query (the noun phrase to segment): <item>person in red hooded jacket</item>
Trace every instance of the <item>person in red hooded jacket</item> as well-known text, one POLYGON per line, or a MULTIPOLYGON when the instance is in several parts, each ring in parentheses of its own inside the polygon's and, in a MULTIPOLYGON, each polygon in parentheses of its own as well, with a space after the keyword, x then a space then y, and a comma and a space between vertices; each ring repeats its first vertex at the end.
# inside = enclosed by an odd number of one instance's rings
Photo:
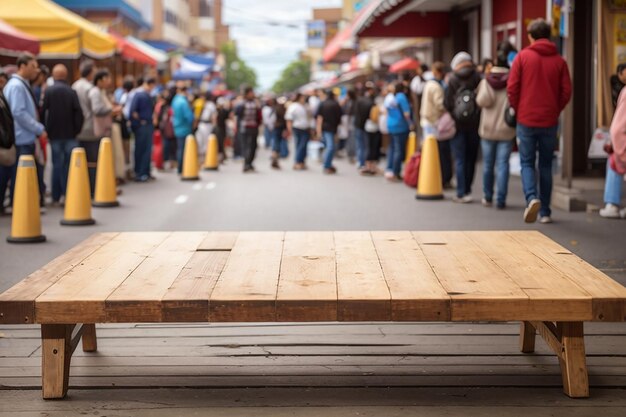
POLYGON ((556 47, 550 40, 551 26, 543 19, 535 19, 528 26, 528 35, 531 45, 519 53, 513 62, 507 85, 507 92, 510 105, 515 111, 517 119, 517 127, 516 132, 519 144, 522 183, 527 205, 524 214, 524 222, 533 223, 539 214, 541 223, 552 223, 550 204, 552 188, 552 160, 557 138, 558 119, 561 112, 570 100, 572 88, 569 72, 566 62, 558 53, 556 47), (539 193, 535 173, 535 163, 537 151, 539 172, 539 193))

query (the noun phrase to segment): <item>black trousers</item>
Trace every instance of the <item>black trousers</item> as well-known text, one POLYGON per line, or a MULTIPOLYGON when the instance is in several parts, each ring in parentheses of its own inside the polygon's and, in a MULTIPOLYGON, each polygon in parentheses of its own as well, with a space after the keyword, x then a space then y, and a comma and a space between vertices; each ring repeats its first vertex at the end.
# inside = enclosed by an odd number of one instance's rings
POLYGON ((98 155, 99 151, 100 139, 95 140, 91 140, 87 141, 79 140, 79 146, 85 148, 90 185, 91 196, 94 197, 95 188, 97 165, 98 155))
POLYGON ((440 164, 443 184, 449 184, 452 178, 452 160, 451 151, 450 140, 443 141, 437 141, 440 159, 440 164))
POLYGON ((244 165, 244 169, 251 167, 256 155, 258 133, 258 129, 254 128, 255 129, 246 128, 243 132, 243 143, 244 165))

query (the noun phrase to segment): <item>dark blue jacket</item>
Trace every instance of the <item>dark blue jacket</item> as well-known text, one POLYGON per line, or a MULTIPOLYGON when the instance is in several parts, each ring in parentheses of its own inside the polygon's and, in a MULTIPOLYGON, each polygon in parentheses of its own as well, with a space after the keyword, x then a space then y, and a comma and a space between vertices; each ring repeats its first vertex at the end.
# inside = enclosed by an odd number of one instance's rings
POLYGON ((136 129, 143 125, 149 124, 151 125, 153 121, 153 111, 154 107, 151 96, 144 90, 138 90, 134 96, 133 99, 130 110, 131 120, 131 125, 133 129, 136 129), (134 117, 136 112, 138 114, 138 118, 134 117))

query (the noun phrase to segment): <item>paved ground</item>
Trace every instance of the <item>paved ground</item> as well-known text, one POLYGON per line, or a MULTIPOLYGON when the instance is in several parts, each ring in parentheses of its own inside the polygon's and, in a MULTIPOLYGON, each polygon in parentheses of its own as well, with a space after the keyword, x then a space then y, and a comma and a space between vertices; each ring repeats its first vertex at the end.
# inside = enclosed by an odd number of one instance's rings
MULTIPOLYGON (((338 162, 339 174, 332 177, 322 175, 320 166, 313 164, 308 172, 292 172, 289 162, 283 162, 284 169, 279 172, 270 170, 267 152, 262 151, 256 163, 259 173, 243 176, 240 163, 230 162, 218 172, 202 172, 202 181, 193 183, 181 182, 174 173, 157 173, 157 181, 147 184, 130 184, 124 187, 120 209, 93 209, 96 226, 74 228, 59 226, 63 209, 51 208, 42 218, 44 232, 49 240, 46 244, 17 246, 4 242, 10 227, 10 217, 0 217, 0 292, 94 232, 142 230, 458 230, 515 229, 541 231, 619 281, 626 285, 626 221, 601 219, 597 214, 554 212, 555 223, 550 225, 527 225, 522 222, 523 201, 519 177, 511 178, 509 205, 506 211, 484 208, 478 203, 460 205, 451 203, 449 191, 444 201, 416 201, 412 190, 401 184, 388 184, 381 178, 362 178, 357 175, 355 167, 343 161, 338 162)), ((235 383, 219 388, 188 383, 176 370, 180 355, 164 354, 160 360, 169 367, 166 388, 159 388, 159 380, 151 379, 149 361, 136 373, 143 376, 149 389, 117 389, 109 383, 106 389, 70 389, 71 402, 43 402, 36 387, 38 379, 37 330, 31 326, 14 330, 9 326, 0 330, 0 379, 12 372, 24 372, 30 378, 20 385, 34 389, 0 390, 0 416, 71 415, 146 416, 195 415, 236 416, 245 415, 274 416, 314 415, 343 416, 419 416, 554 415, 587 416, 601 411, 605 416, 622 416, 626 408, 624 375, 626 353, 623 348, 624 325, 614 325, 609 336, 600 328, 591 345, 599 354, 594 370, 607 369, 607 376, 599 375, 590 400, 580 401, 569 400, 561 394, 555 358, 551 355, 536 366, 530 362, 521 363, 531 379, 546 374, 558 383, 539 388, 514 382, 517 365, 507 365, 519 360, 519 356, 489 356, 490 364, 481 371, 464 371, 455 386, 418 388, 402 385, 391 388, 367 387, 367 383, 351 383, 330 389, 322 382, 310 388, 261 387, 251 388, 235 383), (489 376, 493 365, 500 370, 512 369, 500 383, 462 387, 467 381, 482 381, 477 374, 489 376), (603 361, 619 361, 618 368, 604 367, 603 361), (27 353, 2 354, 22 349, 27 353), (508 364, 503 368, 497 365, 501 360, 508 364)), ((468 329, 454 327, 453 344, 444 344, 477 369, 483 356, 473 350, 469 357, 463 356, 465 343, 472 343, 462 333, 468 329)), ((308 349, 316 349, 311 354, 325 364, 325 344, 287 347, 285 356, 277 359, 284 365, 308 349)), ((166 347, 178 339, 171 337, 138 334, 136 344, 139 358, 157 342, 166 347)), ((111 329, 108 354, 117 355, 123 344, 118 333, 124 331, 136 335, 137 329, 130 325, 111 329)), ((256 379, 262 381, 271 370, 274 356, 260 356, 260 370, 248 370, 256 379)), ((372 361, 381 361, 383 369, 396 365, 397 356, 362 356, 359 368, 372 361)), ((101 369, 86 361, 86 387, 94 386, 90 377, 101 369)), ((515 329, 507 327, 493 332, 515 341, 515 329)), ((192 333, 182 344, 200 344, 205 330, 200 329, 194 340, 192 333)), ((474 194, 478 202, 482 193, 478 174, 474 194)), ((213 357, 211 352, 197 353, 202 360, 213 357)), ((129 380, 113 374, 113 384, 129 380)), ((126 355, 123 364, 131 365, 133 355, 126 355)), ((246 339, 248 334, 243 330, 234 336, 246 339)), ((297 338, 288 328, 280 328, 289 336, 297 338)), ((331 369, 326 375, 331 378, 336 375, 331 369)), ((430 354, 438 356, 436 346, 430 354)), ((437 330, 447 332, 442 324, 437 330)), ((507 349, 517 351, 514 344, 507 349)))

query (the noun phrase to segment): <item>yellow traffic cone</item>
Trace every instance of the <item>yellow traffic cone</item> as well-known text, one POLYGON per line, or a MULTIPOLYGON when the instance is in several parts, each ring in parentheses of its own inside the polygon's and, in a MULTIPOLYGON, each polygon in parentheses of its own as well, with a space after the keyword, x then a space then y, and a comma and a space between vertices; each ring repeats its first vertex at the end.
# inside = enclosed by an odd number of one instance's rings
POLYGON ((434 200, 443 199, 443 192, 441 172, 438 145, 435 136, 429 135, 425 140, 422 149, 416 197, 417 199, 434 200))
POLYGON ((72 152, 65 199, 65 203, 64 218, 59 222, 63 225, 91 225, 96 222, 91 216, 91 204, 90 187, 85 149, 77 146, 72 152))
POLYGON ((219 165, 218 152, 218 143, 217 138, 215 134, 211 134, 209 138, 205 159, 204 166, 204 170, 218 170, 219 165))
POLYGON ((17 170, 16 181, 13 200, 11 234, 6 241, 10 243, 34 243, 43 242, 47 239, 41 232, 40 205, 40 197, 35 160, 32 155, 22 155, 19 159, 17 170))
POLYGON ((184 181, 195 181, 200 179, 198 173, 199 175, 198 149, 196 140, 193 135, 188 135, 185 144, 183 162, 182 175, 181 179, 184 181))
POLYGON ((414 131, 411 131, 408 138, 406 148, 406 155, 404 163, 407 164, 410 160, 413 154, 416 152, 417 148, 417 142, 416 135, 414 131))
POLYGON ((99 148, 97 167, 94 199, 93 206, 98 207, 115 207, 120 205, 117 199, 117 193, 112 150, 112 143, 110 138, 103 138, 100 143, 99 148))

